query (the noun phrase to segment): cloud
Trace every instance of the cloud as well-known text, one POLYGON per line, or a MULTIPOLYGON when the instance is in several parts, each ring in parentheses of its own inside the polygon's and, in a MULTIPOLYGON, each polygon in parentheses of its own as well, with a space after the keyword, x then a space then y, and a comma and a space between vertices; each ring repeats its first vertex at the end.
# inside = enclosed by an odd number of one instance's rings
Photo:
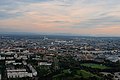
MULTIPOLYGON (((115 26, 119 27, 120 25, 120 0, 78 0, 4 0, 0 2, 0 28, 5 26, 5 27, 9 29, 10 27, 17 30, 21 30, 35 32, 57 32, 57 31, 62 33, 63 32, 73 33, 80 34, 84 33, 85 35, 85 31, 88 34, 98 34, 103 32, 104 33, 108 34, 110 31, 107 32, 107 29, 115 26), (96 30, 95 32, 91 32, 94 30, 96 30), (102 27, 102 31, 101 29, 102 27)), ((120 34, 119 32, 117 33, 114 32, 116 31, 113 31, 113 34, 120 34)), ((116 30, 116 29, 117 28, 113 29, 116 30)))

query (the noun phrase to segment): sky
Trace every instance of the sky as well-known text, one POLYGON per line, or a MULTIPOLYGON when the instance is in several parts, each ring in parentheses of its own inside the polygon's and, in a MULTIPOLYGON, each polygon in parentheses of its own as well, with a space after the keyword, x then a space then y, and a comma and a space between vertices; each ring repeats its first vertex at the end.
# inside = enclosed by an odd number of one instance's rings
POLYGON ((81 35, 85 35, 106 36, 120 36, 120 0, 0 0, 0 32, 23 32, 42 33, 54 34, 58 33, 63 34, 61 33, 70 34, 81 35))

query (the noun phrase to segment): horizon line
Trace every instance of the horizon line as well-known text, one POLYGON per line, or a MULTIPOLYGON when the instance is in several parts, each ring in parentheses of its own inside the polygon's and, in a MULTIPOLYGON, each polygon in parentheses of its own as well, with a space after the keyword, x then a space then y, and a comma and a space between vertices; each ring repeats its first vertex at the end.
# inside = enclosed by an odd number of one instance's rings
POLYGON ((46 33, 41 33, 27 32, 0 32, 0 35, 26 35, 24 36, 31 35, 37 35, 35 36, 39 35, 44 36, 42 35, 47 36, 71 36, 82 37, 120 37, 120 36, 116 35, 112 35, 100 34, 96 35, 98 34, 94 35, 88 34, 78 34, 64 33, 48 33, 50 32, 46 33), (105 36, 103 36, 103 35, 104 35, 105 36))

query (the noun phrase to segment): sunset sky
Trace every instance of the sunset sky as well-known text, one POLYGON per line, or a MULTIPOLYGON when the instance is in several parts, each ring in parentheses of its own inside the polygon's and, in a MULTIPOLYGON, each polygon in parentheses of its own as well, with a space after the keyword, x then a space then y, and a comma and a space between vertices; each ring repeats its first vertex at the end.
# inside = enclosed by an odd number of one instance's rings
POLYGON ((0 32, 23 32, 42 33, 63 33, 81 35, 97 35, 116 36, 120 36, 120 0, 0 0, 0 32))

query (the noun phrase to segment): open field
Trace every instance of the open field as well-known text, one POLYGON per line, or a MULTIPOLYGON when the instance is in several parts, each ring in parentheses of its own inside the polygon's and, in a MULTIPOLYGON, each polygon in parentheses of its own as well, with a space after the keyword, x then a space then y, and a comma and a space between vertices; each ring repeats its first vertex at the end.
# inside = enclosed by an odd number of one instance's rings
POLYGON ((87 63, 84 63, 82 64, 80 65, 83 66, 84 66, 92 68, 101 69, 106 69, 111 68, 101 64, 87 63))

